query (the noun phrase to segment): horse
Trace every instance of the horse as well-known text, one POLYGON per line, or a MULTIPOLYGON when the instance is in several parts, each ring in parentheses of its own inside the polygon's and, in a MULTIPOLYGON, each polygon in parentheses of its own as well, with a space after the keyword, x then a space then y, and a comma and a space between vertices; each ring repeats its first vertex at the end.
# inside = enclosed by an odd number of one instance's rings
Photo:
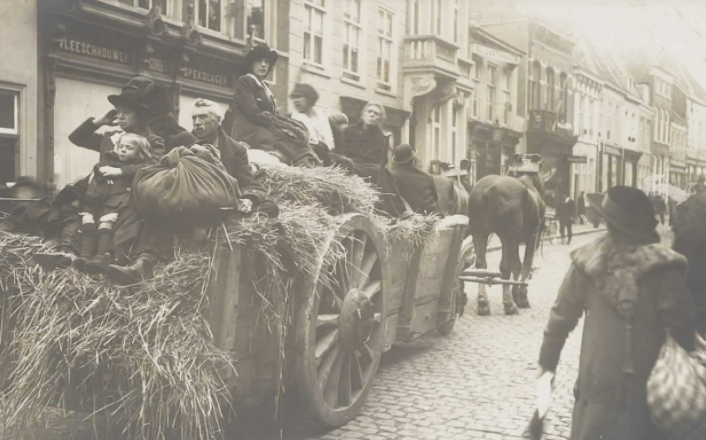
MULTIPOLYGON (((514 280, 524 282, 529 279, 533 262, 534 254, 541 240, 541 234, 544 227, 545 205, 543 198, 544 194, 544 183, 539 171, 541 156, 515 154, 511 166, 511 176, 490 175, 482 178, 474 185, 470 193, 468 213, 469 221, 469 232, 472 237, 476 255, 476 269, 487 269, 486 253, 489 235, 493 233, 499 237, 502 245, 502 257, 500 268, 502 279, 509 280, 512 274, 514 280), (519 245, 525 243, 525 254, 522 262, 519 256, 519 245)), ((503 302, 506 315, 518 314, 518 308, 530 308, 526 286, 515 286, 503 285, 503 302)), ((478 297, 478 314, 482 316, 491 314, 485 285, 480 283, 478 297)))

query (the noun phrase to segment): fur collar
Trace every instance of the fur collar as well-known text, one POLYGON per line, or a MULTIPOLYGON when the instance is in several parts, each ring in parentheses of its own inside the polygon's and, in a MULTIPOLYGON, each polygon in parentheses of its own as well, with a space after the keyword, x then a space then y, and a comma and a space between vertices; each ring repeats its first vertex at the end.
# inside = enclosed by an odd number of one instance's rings
POLYGON ((685 273, 687 268, 687 261, 685 257, 659 244, 640 245, 626 242, 608 233, 590 243, 571 252, 571 258, 574 264, 593 279, 601 293, 616 310, 623 314, 635 309, 638 299, 637 283, 642 276, 656 269, 671 266, 679 269, 685 273))

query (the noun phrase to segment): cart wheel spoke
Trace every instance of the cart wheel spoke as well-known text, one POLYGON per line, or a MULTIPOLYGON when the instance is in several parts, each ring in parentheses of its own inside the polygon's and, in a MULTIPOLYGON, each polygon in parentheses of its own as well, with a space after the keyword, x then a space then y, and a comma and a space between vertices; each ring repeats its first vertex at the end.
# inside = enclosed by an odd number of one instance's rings
POLYGON ((372 301, 375 295, 381 292, 382 286, 382 285, 381 281, 377 280, 376 280, 366 286, 363 290, 364 295, 372 301))
POLYGON ((337 326, 338 324, 339 314, 319 314, 317 317, 317 324, 316 322, 317 329, 326 326, 337 326))
POLYGON ((319 383, 322 388, 325 386, 328 381, 334 365, 340 351, 340 345, 336 344, 335 346, 324 355, 322 360, 317 370, 318 379, 319 383))
POLYGON ((353 354, 347 353, 343 356, 343 360, 341 370, 341 375, 338 392, 339 396, 339 404, 344 407, 349 406, 352 402, 352 362, 353 354))
POLYGON ((369 364, 373 363, 374 357, 374 351, 372 347, 368 343, 364 343, 359 350, 361 359, 363 362, 363 369, 367 370, 369 364))
POLYGON ((353 389, 357 391, 362 389, 364 385, 364 380, 363 373, 359 358, 357 354, 353 354, 351 357, 351 385, 353 389))
POLYGON ((322 361, 326 355, 330 352, 332 347, 336 347, 337 352, 339 348, 337 344, 339 339, 339 331, 337 327, 327 333, 322 337, 317 339, 315 347, 315 363, 317 368, 321 365, 322 361))
POLYGON ((361 269, 361 273, 356 287, 360 288, 369 282, 371 272, 373 268, 378 261, 378 255, 374 250, 369 252, 364 258, 362 262, 361 269))
POLYGON ((325 384, 323 390, 324 399, 332 408, 336 408, 339 403, 339 387, 341 382, 343 370, 343 362, 346 354, 339 351, 337 351, 336 356, 326 380, 321 382, 325 384))
POLYGON ((350 273, 351 287, 357 288, 360 285, 363 278, 363 274, 361 270, 367 243, 367 235, 361 231, 358 231, 354 236, 352 240, 352 251, 348 258, 349 263, 348 267, 350 273))
POLYGON ((323 301, 326 306, 330 305, 339 311, 343 301, 343 295, 337 292, 340 288, 335 285, 335 282, 330 279, 326 278, 322 278, 319 284, 320 287, 319 292, 320 297, 323 301))

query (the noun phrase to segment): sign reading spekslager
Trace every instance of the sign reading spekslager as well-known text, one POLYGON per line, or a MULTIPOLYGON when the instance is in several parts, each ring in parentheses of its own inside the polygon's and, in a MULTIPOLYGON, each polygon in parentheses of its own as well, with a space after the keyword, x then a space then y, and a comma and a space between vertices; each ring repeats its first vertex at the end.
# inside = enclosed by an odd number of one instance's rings
POLYGON ((65 51, 85 56, 92 58, 124 64, 130 64, 130 57, 127 52, 117 49, 111 48, 88 42, 72 38, 60 38, 58 41, 59 49, 65 51))
POLYGON ((225 86, 227 87, 229 84, 228 77, 225 75, 208 72, 202 70, 189 67, 181 67, 180 72, 181 76, 185 78, 216 85, 225 86))

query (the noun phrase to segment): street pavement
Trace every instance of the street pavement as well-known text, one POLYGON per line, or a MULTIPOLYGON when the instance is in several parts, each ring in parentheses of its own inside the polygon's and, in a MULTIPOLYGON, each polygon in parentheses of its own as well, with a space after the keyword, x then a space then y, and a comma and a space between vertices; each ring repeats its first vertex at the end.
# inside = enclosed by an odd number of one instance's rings
MULTIPOLYGON (((278 427, 271 419, 245 420, 230 427, 227 438, 249 440, 333 440, 337 439, 394 440, 476 440, 521 439, 534 409, 534 383, 538 373, 537 360, 544 327, 563 276, 570 264, 569 251, 595 238, 600 231, 592 233, 588 229, 568 246, 555 241, 551 244, 547 243, 535 259, 537 270, 530 281, 529 298, 532 308, 520 310, 520 315, 506 316, 503 312, 500 285, 488 289, 492 316, 480 317, 475 314, 477 285, 467 284, 465 288, 469 298, 465 315, 458 320, 452 333, 445 337, 430 335, 408 344, 397 345, 385 354, 368 398, 359 415, 343 427, 330 431, 324 431, 302 415, 297 405, 284 407, 283 422, 278 427)), ((553 403, 545 424, 545 440, 569 439, 573 399, 572 391, 576 376, 582 326, 581 321, 566 343, 557 372, 553 403)), ((96 439, 90 426, 73 416, 67 420, 51 419, 47 430, 35 438, 48 439, 96 439)), ((489 268, 498 268, 501 253, 493 252, 488 255, 489 268)), ((670 239, 666 229, 662 227, 665 239, 670 239)))

